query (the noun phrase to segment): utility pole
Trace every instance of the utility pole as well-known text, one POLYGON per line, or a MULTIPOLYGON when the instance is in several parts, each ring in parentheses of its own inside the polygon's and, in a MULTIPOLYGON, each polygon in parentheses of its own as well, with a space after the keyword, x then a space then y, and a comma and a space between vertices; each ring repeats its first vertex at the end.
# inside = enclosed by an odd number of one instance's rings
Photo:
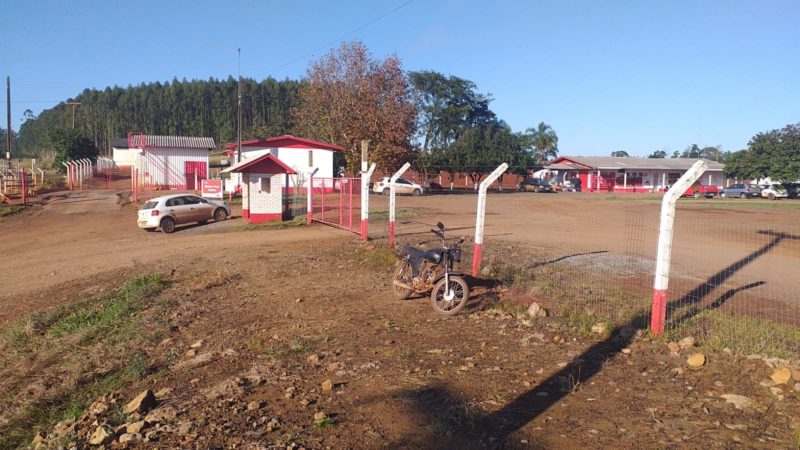
POLYGON ((12 141, 11 118, 11 102, 10 98, 11 94, 10 85, 10 76, 7 76, 7 126, 6 135, 7 146, 6 159, 9 160, 11 159, 12 149, 12 141))
POLYGON ((237 95, 238 99, 237 104, 237 163, 241 161, 241 103, 242 99, 241 90, 241 48, 237 48, 238 58, 238 68, 237 91, 237 95))
POLYGON ((77 106, 81 104, 81 103, 70 99, 65 103, 68 105, 72 107, 72 127, 74 130, 75 126, 75 111, 77 106))

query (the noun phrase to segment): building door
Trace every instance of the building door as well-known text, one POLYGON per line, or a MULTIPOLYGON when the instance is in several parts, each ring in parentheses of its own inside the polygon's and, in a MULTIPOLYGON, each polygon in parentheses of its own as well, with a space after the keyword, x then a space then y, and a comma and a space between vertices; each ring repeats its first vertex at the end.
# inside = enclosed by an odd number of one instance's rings
POLYGON ((207 169, 207 163, 203 161, 185 161, 186 190, 196 190, 200 188, 201 179, 202 180, 207 178, 206 167, 207 169))

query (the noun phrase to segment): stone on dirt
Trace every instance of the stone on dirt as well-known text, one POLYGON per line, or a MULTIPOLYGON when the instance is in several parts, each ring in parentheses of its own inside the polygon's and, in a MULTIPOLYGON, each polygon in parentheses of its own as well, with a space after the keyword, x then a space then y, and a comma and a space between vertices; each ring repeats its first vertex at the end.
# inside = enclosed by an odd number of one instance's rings
POLYGON ((680 352, 681 348, 679 344, 679 343, 672 341, 674 342, 670 342, 666 345, 671 354, 676 354, 680 352))
POLYGON ((592 332, 598 334, 602 334, 606 333, 607 328, 605 323, 600 322, 592 326, 591 329, 592 332))
POLYGON ((688 337, 685 337, 679 341, 679 345, 681 349, 691 348, 695 346, 695 338, 691 336, 686 336, 688 337))
POLYGON ((91 436, 88 442, 91 445, 99 446, 100 445, 104 445, 110 443, 113 437, 103 426, 98 426, 94 432, 91 436))
POLYGON ((321 385, 323 392, 331 392, 333 388, 334 384, 333 384, 332 380, 329 379, 324 381, 321 385))
POLYGON ((781 368, 774 371, 770 377, 775 383, 779 385, 783 384, 787 384, 792 377, 792 371, 788 368, 781 368))
POLYGON ((736 409, 742 410, 748 407, 752 404, 752 400, 746 396, 735 394, 724 394, 719 396, 727 401, 726 402, 730 403, 734 405, 736 409))
POLYGON ((533 302, 529 307, 527 311, 528 315, 532 318, 543 317, 547 317, 547 311, 538 304, 539 303, 533 302))
POLYGON ((687 363, 690 368, 694 369, 698 369, 703 366, 706 362, 706 358, 704 354, 700 353, 694 353, 687 358, 687 363))
POLYGON ((323 412, 318 412, 314 414, 314 420, 317 421, 321 421, 326 419, 327 417, 327 415, 323 412))
POLYGON ((204 343, 203 340, 197 340, 190 345, 190 348, 195 349, 202 347, 203 343, 204 343))
POLYGON ((121 435, 120 434, 119 441, 121 443, 134 442, 142 439, 142 435, 139 433, 125 433, 121 435))
POLYGON ((156 396, 149 388, 141 393, 127 404, 123 409, 126 414, 130 414, 136 412, 141 413, 145 413, 153 408, 157 405, 156 396))
POLYGON ((247 410, 252 411, 256 410, 261 408, 262 405, 261 402, 257 401, 252 401, 247 404, 247 410))
POLYGON ((146 422, 142 420, 140 421, 139 421, 128 423, 124 425, 125 427, 126 433, 139 433, 145 428, 146 422))

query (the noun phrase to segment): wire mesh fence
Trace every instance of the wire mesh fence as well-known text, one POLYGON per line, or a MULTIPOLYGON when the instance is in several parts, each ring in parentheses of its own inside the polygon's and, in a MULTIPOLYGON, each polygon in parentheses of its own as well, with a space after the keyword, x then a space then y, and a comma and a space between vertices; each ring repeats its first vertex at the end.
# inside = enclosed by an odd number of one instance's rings
MULTIPOLYGON (((593 326, 604 328, 629 325, 646 330, 650 321, 661 196, 650 194, 597 194, 575 193, 542 194, 493 192, 488 201, 480 281, 493 280, 501 287, 480 300, 485 308, 498 299, 514 299, 520 308, 534 301, 583 332, 591 332, 593 326)), ((800 271, 800 205, 796 201, 680 199, 675 222, 666 324, 668 340, 691 335, 704 344, 741 352, 800 358, 800 271)), ((395 231, 398 244, 437 246, 429 231, 439 219, 445 223, 450 237, 466 236, 461 270, 468 274, 471 270, 476 195, 463 194, 398 197, 395 231)), ((381 220, 389 202, 373 194, 370 217, 372 238, 386 238, 389 224, 381 220)))

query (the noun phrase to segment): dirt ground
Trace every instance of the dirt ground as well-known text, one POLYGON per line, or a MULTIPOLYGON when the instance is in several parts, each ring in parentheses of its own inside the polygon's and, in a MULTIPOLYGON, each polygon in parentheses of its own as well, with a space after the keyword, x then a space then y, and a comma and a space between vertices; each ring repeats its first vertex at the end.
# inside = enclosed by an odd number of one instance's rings
MULTIPOLYGON (((472 309, 454 318, 438 317, 423 298, 398 302, 390 294, 392 266, 378 257, 386 224, 375 222, 370 232, 375 242, 365 247, 346 232, 319 225, 281 230, 247 230, 235 209, 232 221, 184 228, 173 235, 137 230, 134 207, 119 207, 113 190, 96 190, 53 197, 46 204, 0 221, 5 256, 0 274, 0 325, 28 314, 116 288, 136 274, 163 273, 172 283, 162 297, 170 299, 162 337, 140 348, 152 361, 154 374, 115 393, 126 402, 144 389, 172 389, 159 398, 162 419, 149 422, 149 441, 113 442, 110 447, 213 448, 598 448, 799 448, 800 394, 792 379, 784 386, 769 381, 775 369, 792 363, 730 352, 688 348, 671 355, 664 340, 651 340, 627 326, 585 336, 556 317, 530 319, 523 309, 496 306, 504 296, 514 305, 514 292, 477 288, 472 309), (700 351, 707 359, 699 371, 687 368, 687 355, 700 351), (739 409, 722 397, 731 393, 748 397, 750 405, 739 409), (221 283, 204 283, 211 276, 221 277, 221 283)), ((764 294, 756 296, 780 304, 779 312, 796 310, 799 208, 786 203, 780 207, 699 206, 690 200, 678 213, 674 273, 690 287, 700 281, 722 290, 753 279, 763 281, 764 294)), ((490 196, 486 224, 487 257, 504 252, 508 243, 547 250, 555 256, 591 252, 640 256, 645 268, 655 249, 658 200, 571 194, 542 195, 517 193, 490 196)), ((456 235, 472 236, 476 198, 468 194, 400 198, 399 241, 415 243, 426 240, 425 232, 439 219, 456 235)), ((59 387, 60 369, 30 354, 23 365, 0 366, 7 381, 17 375, 14 405, 59 387)), ((97 418, 85 416, 69 439, 83 446, 97 418)), ((373 196, 374 210, 385 209, 383 197, 373 196)))

